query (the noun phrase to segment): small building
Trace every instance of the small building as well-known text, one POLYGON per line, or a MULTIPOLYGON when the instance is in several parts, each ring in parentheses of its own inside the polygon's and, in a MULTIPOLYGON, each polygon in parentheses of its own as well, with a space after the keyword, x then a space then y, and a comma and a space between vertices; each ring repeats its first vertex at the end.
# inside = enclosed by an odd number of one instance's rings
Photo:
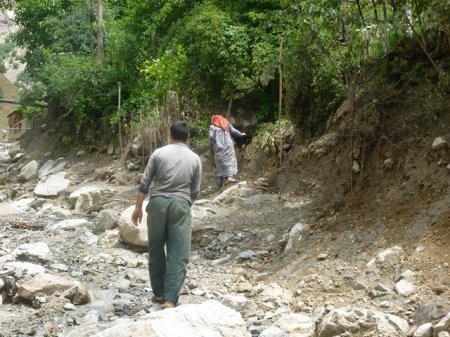
POLYGON ((7 114, 8 124, 8 140, 10 141, 14 141, 20 138, 30 127, 29 123, 27 119, 23 117, 22 112, 18 109, 16 109, 11 111, 11 112, 7 114))

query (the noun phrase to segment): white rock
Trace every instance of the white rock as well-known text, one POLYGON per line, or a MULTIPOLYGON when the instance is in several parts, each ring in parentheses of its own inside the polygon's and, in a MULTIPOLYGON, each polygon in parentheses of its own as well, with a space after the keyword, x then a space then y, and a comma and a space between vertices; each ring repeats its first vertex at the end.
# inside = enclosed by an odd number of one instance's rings
POLYGON ((53 159, 49 159, 41 166, 38 172, 38 176, 40 180, 41 179, 44 177, 49 175, 52 171, 54 164, 55 166, 55 162, 53 159))
POLYGON ((357 161, 353 161, 352 170, 352 171, 354 174, 358 174, 360 171, 361 170, 360 167, 359 163, 357 161))
POLYGON ((216 215, 217 213, 216 211, 210 208, 193 205, 191 208, 192 216, 192 220, 196 219, 200 220, 210 216, 216 215))
POLYGON ((288 334, 279 328, 275 326, 270 326, 262 331, 258 336, 259 337, 291 337, 288 334))
POLYGON ((398 279, 398 281, 402 279, 408 280, 410 281, 414 281, 416 277, 416 273, 410 270, 406 270, 406 271, 402 273, 398 279))
POLYGON ((399 246, 395 246, 393 247, 385 250, 381 252, 373 259, 368 262, 366 266, 369 268, 377 267, 382 267, 383 265, 387 265, 392 264, 399 261, 403 255, 404 253, 404 249, 399 246))
POLYGON ((24 244, 18 247, 13 251, 13 255, 16 259, 24 261, 35 262, 45 262, 50 261, 52 257, 47 243, 43 242, 36 242, 34 243, 24 244))
POLYGON ((70 180, 64 178, 66 173, 64 172, 60 172, 49 176, 45 181, 43 180, 35 187, 34 192, 37 196, 48 197, 57 196, 61 192, 67 189, 70 183, 70 180))
POLYGON ((292 302, 293 295, 291 291, 286 289, 275 283, 273 283, 268 285, 264 285, 261 292, 258 296, 262 302, 270 302, 279 307, 282 303, 287 304, 292 302))
POLYGON ((118 225, 120 237, 121 240, 126 243, 137 246, 147 247, 148 245, 147 215, 146 208, 149 201, 144 201, 143 206, 143 217, 141 222, 136 227, 131 221, 131 217, 134 210, 135 206, 130 206, 124 211, 122 213, 119 219, 118 225))
POLYGON ((405 279, 403 279, 401 280, 395 284, 394 289, 399 295, 403 296, 407 296, 411 295, 414 291, 415 289, 414 285, 407 280, 405 279))
POLYGON ((23 212, 29 211, 30 210, 30 206, 35 200, 35 198, 22 198, 11 203, 11 207, 12 207, 23 212))
POLYGON ((94 186, 85 186, 71 193, 69 197, 69 201, 70 205, 74 208, 76 212, 81 214, 90 211, 94 210, 95 206, 100 204, 104 199, 106 197, 110 196, 112 192, 108 189, 104 189, 94 186))
POLYGON ((442 331, 438 333, 437 337, 450 337, 450 333, 445 331, 442 331))
POLYGON ((269 204, 272 206, 276 205, 279 201, 279 196, 276 194, 256 194, 258 195, 253 195, 247 198, 237 198, 236 200, 236 204, 242 207, 247 208, 260 207, 265 204, 269 204))
POLYGON ((15 207, 12 204, 8 203, 0 203, 0 214, 4 217, 10 216, 13 215, 24 215, 22 214, 26 212, 25 211, 15 207))
POLYGON ((434 327, 434 332, 433 336, 438 337, 439 333, 442 332, 450 332, 450 311, 446 316, 439 321, 434 327))
POLYGON ((18 179, 22 181, 28 181, 36 177, 37 177, 38 164, 36 160, 35 162, 34 160, 28 163, 23 167, 18 175, 18 179))
POLYGON ((394 165, 394 160, 393 162, 392 158, 389 158, 384 161, 383 166, 386 170, 388 170, 392 169, 394 165))
POLYGON ((246 303, 247 303, 247 299, 245 296, 237 295, 229 295, 231 294, 227 295, 222 299, 222 303, 228 307, 229 307, 239 312, 242 312, 246 303))
POLYGON ((15 274, 34 275, 41 273, 44 273, 46 270, 43 266, 36 264, 28 262, 19 262, 15 261, 13 262, 9 262, 5 263, 6 268, 9 268, 15 271, 15 274))
POLYGON ((71 303, 67 303, 64 305, 64 309, 67 311, 75 311, 76 309, 75 305, 71 303))
POLYGON ((241 187, 241 186, 245 186, 248 184, 245 182, 240 182, 240 183, 233 185, 222 192, 222 193, 212 200, 212 201, 214 204, 218 204, 223 202, 233 196, 238 194, 238 192, 241 187))
POLYGON ((59 222, 53 225, 52 228, 54 230, 58 229, 67 230, 75 230, 76 228, 80 228, 88 225, 90 223, 85 219, 68 219, 59 222))
POLYGON ((54 217, 61 218, 70 217, 72 214, 72 212, 59 206, 55 206, 51 204, 44 204, 41 208, 37 213, 36 215, 39 217, 54 217))
POLYGON ((284 332, 288 333, 288 337, 289 336, 313 337, 315 334, 315 322, 309 317, 303 314, 299 313, 283 313, 277 318, 273 319, 274 325, 280 328, 284 332))
POLYGON ((392 307, 393 303, 392 305, 392 302, 386 301, 382 301, 379 306, 382 308, 386 309, 392 307))
POLYGON ((427 323, 418 327, 416 331, 414 332, 413 337, 432 337, 433 331, 433 327, 432 323, 427 323))
POLYGON ((441 149, 446 147, 447 145, 447 144, 446 140, 442 137, 436 137, 432 144, 432 149, 435 150, 441 149))
MULTIPOLYGON (((83 333, 87 328, 80 327, 78 331, 74 330, 70 336, 85 337, 177 337, 249 337, 251 336, 244 321, 239 313, 223 305, 216 301, 210 300, 200 304, 186 304, 173 309, 154 312, 147 315, 136 321, 128 320, 125 322, 121 321, 113 326, 93 334, 92 330, 87 333, 83 333)), ((102 329, 97 323, 97 329, 102 329)))
POLYGON ((289 233, 289 236, 287 244, 284 250, 283 255, 287 255, 290 250, 291 250, 294 243, 294 242, 299 241, 302 239, 301 233, 305 232, 309 227, 308 226, 301 223, 296 223, 291 229, 289 233))
POLYGON ((381 312, 358 308, 340 308, 332 311, 324 317, 319 326, 317 337, 333 337, 345 334, 351 336, 371 333, 375 336, 404 337, 408 336, 410 328, 407 322, 399 317, 381 312))

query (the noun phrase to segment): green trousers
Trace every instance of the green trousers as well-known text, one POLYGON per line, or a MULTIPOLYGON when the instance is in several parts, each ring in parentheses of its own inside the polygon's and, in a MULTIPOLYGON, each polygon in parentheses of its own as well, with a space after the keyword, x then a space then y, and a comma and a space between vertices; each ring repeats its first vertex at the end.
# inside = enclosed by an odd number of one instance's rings
POLYGON ((187 268, 191 247, 191 211, 189 202, 183 198, 179 197, 173 197, 169 198, 160 196, 151 197, 146 210, 148 213, 147 222, 148 230, 149 252, 149 270, 151 285, 155 296, 163 296, 165 301, 172 301, 177 303, 186 275, 187 268))

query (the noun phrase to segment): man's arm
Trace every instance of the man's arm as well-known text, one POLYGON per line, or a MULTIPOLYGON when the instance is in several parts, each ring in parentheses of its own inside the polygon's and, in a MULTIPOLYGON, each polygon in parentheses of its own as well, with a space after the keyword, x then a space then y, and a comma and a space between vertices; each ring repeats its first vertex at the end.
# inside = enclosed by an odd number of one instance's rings
POLYGON ((191 182, 191 199, 193 203, 198 196, 200 191, 201 179, 202 171, 202 167, 200 159, 198 157, 198 164, 194 174, 193 178, 191 182))
POLYGON ((131 219, 133 224, 137 226, 141 221, 143 216, 142 205, 143 207, 143 202, 145 198, 146 194, 145 194, 140 191, 138 191, 136 201, 135 208, 132 214, 132 215, 131 219))
POLYGON ((142 219, 143 213, 142 208, 144 199, 148 192, 150 184, 154 176, 154 167, 155 169, 154 161, 155 159, 153 154, 150 158, 148 163, 144 171, 140 184, 136 199, 135 208, 132 215, 131 220, 134 225, 138 225, 142 219))

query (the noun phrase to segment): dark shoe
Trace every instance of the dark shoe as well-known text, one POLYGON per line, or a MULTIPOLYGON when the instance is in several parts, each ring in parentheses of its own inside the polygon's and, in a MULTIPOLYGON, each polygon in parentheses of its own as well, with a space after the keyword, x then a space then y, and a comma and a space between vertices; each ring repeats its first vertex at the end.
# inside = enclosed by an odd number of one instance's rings
POLYGON ((152 303, 161 304, 165 303, 163 296, 159 296, 154 295, 151 299, 152 303))

